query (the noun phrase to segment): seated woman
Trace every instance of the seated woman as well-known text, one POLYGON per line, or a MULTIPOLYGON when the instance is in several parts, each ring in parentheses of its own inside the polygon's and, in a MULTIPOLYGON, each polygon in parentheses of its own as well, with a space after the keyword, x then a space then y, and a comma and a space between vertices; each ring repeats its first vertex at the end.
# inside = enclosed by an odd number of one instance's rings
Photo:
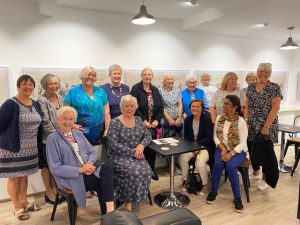
POLYGON ((211 191, 207 198, 207 203, 212 204, 216 199, 218 188, 219 182, 222 174, 222 170, 225 168, 226 172, 231 183, 231 186, 234 197, 234 201, 235 209, 238 213, 243 211, 243 206, 241 198, 239 182, 239 177, 237 171, 237 167, 241 165, 246 158, 247 142, 247 138, 248 132, 247 125, 245 121, 241 116, 241 108, 240 101, 238 97, 234 95, 227 95, 224 101, 223 106, 223 113, 217 117, 215 126, 214 131, 214 140, 217 147, 215 154, 215 161, 213 166, 212 177, 212 184, 211 191))
POLYGON ((138 107, 136 98, 130 95, 122 96, 120 103, 121 115, 111 120, 107 138, 108 138, 108 158, 110 163, 113 167, 114 176, 116 188, 117 197, 124 205, 128 210, 131 210, 131 203, 139 203, 145 200, 147 196, 150 184, 152 173, 152 171, 148 163, 145 159, 144 152, 145 147, 151 142, 152 138, 141 118, 134 115, 137 108, 138 107))
POLYGON ((86 207, 86 190, 92 190, 97 192, 102 214, 106 211, 110 212, 114 210, 113 196, 114 192, 112 169, 108 164, 99 165, 96 161, 97 156, 93 147, 85 137, 82 132, 74 129, 72 129, 77 117, 77 113, 75 109, 69 106, 62 106, 57 112, 57 116, 58 130, 49 135, 47 139, 46 149, 48 164, 51 172, 59 188, 62 189, 66 188, 72 190, 78 207, 86 207))
POLYGON ((193 99, 189 105, 190 111, 191 109, 192 114, 185 119, 184 124, 184 139, 197 142, 200 144, 207 147, 207 150, 196 151, 187 153, 181 154, 179 158, 179 163, 182 170, 183 176, 182 175, 183 182, 183 186, 182 190, 186 192, 185 185, 187 179, 189 166, 188 163, 193 156, 197 157, 195 164, 196 168, 200 175, 204 189, 208 190, 207 189, 208 180, 208 176, 207 172, 206 165, 209 159, 209 155, 213 155, 214 150, 213 133, 213 126, 212 122, 210 118, 204 111, 204 107, 202 101, 198 99, 193 99))

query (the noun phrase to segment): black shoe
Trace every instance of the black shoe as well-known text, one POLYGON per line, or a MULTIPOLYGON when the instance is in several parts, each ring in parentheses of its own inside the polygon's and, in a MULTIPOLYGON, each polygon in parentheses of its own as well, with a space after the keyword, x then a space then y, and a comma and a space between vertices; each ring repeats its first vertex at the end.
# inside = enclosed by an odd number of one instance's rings
MULTIPOLYGON (((46 194, 45 193, 44 198, 46 203, 54 205, 55 201, 50 200, 46 194)), ((58 203, 56 204, 61 204, 64 200, 65 202, 65 198, 63 198, 59 197, 58 199, 58 203)))
POLYGON ((240 213, 243 212, 244 207, 243 206, 241 198, 236 198, 235 200, 234 198, 235 211, 240 213))
POLYGON ((156 181, 160 180, 159 179, 158 175, 154 172, 152 176, 152 179, 156 181))
POLYGON ((216 193, 210 192, 206 200, 207 203, 209 204, 213 204, 215 202, 217 195, 216 193))

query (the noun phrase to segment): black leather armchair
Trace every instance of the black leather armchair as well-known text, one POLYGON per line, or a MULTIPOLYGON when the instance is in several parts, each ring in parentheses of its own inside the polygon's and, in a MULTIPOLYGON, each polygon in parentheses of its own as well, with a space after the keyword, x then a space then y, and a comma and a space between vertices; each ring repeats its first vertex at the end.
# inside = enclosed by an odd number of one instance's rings
POLYGON ((150 216, 140 220, 136 215, 124 209, 117 210, 108 214, 101 216, 100 224, 103 225, 112 225, 110 224, 119 225, 202 225, 201 220, 194 214, 189 210, 185 208, 180 208, 151 216, 150 216))

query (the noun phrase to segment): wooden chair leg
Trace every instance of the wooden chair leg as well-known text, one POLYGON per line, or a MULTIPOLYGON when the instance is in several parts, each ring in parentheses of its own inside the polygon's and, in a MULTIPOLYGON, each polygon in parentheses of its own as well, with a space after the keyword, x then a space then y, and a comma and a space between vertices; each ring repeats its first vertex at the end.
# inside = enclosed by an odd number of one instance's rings
POLYGON ((148 191, 148 197, 150 205, 153 205, 152 199, 150 191, 150 188, 148 191))
POLYGON ((54 203, 52 212, 50 221, 53 221, 54 219, 54 218, 56 211, 58 203, 59 197, 59 193, 56 194, 55 202, 54 203))

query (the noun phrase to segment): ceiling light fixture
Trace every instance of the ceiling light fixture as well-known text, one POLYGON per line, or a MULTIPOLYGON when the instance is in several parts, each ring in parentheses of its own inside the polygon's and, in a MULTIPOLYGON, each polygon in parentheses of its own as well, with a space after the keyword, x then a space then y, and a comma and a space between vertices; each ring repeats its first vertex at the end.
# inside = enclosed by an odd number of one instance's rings
POLYGON ((280 49, 287 50, 299 49, 298 48, 300 47, 295 43, 294 43, 291 36, 291 31, 296 27, 287 27, 287 28, 290 32, 290 34, 287 40, 287 42, 282 45, 281 45, 280 49))
POLYGON ((156 22, 153 16, 149 14, 148 13, 146 9, 146 6, 144 4, 144 0, 143 0, 143 4, 140 8, 140 12, 135 16, 133 18, 131 22, 134 24, 139 25, 148 25, 152 24, 156 22))
POLYGON ((191 0, 190 3, 191 4, 195 6, 196 4, 197 6, 197 1, 199 0, 191 0))

